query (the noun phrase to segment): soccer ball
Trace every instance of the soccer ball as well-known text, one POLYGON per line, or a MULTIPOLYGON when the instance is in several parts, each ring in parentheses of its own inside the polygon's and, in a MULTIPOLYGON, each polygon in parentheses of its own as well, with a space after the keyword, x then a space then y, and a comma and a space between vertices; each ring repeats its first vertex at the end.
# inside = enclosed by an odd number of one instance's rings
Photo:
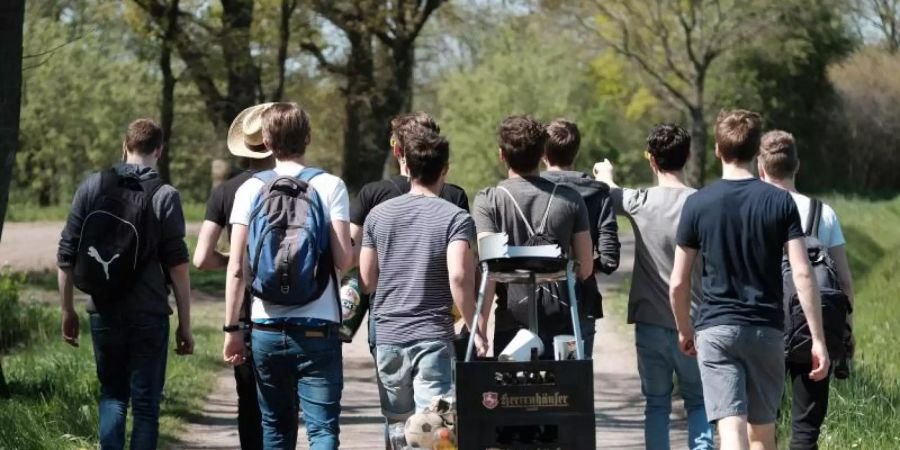
POLYGON ((431 412, 424 412, 412 415, 407 421, 405 427, 405 437, 408 445, 417 448, 424 448, 429 449, 433 447, 434 432, 439 428, 444 426, 442 418, 438 414, 431 412))

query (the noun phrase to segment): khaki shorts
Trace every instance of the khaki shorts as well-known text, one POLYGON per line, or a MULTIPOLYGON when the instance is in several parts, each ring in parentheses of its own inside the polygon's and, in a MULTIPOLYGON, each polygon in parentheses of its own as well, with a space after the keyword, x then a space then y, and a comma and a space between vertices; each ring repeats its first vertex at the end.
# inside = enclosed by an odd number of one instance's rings
POLYGON ((720 325, 698 331, 696 335, 696 347, 708 420, 712 422, 731 416, 746 416, 749 424, 767 424, 775 422, 783 393, 785 372, 783 332, 772 327, 720 325))

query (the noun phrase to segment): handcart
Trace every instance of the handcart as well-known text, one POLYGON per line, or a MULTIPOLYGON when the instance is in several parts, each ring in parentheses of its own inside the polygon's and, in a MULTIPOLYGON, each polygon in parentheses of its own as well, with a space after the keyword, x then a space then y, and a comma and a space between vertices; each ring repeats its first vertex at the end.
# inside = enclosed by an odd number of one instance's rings
MULTIPOLYGON (((477 330, 470 335, 464 360, 457 361, 455 368, 457 403, 457 435, 460 449, 541 449, 592 450, 596 448, 592 361, 585 358, 578 309, 573 262, 565 258, 549 257, 499 257, 482 254, 480 265, 482 274, 473 326, 477 328, 489 279, 502 283, 525 283, 535 290, 540 283, 566 280, 576 347, 574 360, 548 360, 513 362, 484 358, 474 359, 474 341, 477 330)), ((530 296, 528 328, 537 335, 539 329, 537 296, 530 296)))

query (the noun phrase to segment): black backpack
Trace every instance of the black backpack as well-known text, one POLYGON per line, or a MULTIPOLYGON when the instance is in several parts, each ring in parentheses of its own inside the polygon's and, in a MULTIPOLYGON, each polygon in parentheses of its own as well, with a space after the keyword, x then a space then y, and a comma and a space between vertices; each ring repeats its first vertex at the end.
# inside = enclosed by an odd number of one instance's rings
MULTIPOLYGON (((529 310, 529 298, 534 297, 538 303, 541 334, 545 332, 550 336, 557 334, 571 327, 571 321, 569 309, 568 292, 564 289, 560 289, 558 283, 538 283, 533 292, 529 284, 520 284, 498 285, 498 293, 505 293, 506 299, 506 308, 517 323, 528 324, 529 310)), ((518 215, 525 225, 530 237, 521 246, 555 245, 559 243, 546 235, 546 225, 558 186, 555 184, 540 224, 536 230, 531 224, 510 192, 501 186, 497 188, 503 191, 511 199, 518 215)))
POLYGON ((149 262, 158 261, 157 249, 159 242, 159 226, 152 210, 152 197, 163 184, 159 177, 141 181, 136 175, 121 175, 113 168, 100 173, 100 183, 99 192, 90 211, 83 220, 74 267, 74 285, 100 302, 118 299, 130 290, 141 271, 149 262))
MULTIPOLYGON (((832 360, 838 360, 846 354, 844 338, 847 330, 847 317, 851 310, 849 299, 840 287, 833 261, 824 245, 817 239, 823 204, 819 200, 811 199, 806 234, 806 243, 810 262, 814 271, 821 298, 823 325, 827 349, 832 360)), ((799 364, 810 364, 812 340, 811 334, 800 304, 787 255, 784 255, 782 263, 785 321, 785 355, 787 362, 799 364)))

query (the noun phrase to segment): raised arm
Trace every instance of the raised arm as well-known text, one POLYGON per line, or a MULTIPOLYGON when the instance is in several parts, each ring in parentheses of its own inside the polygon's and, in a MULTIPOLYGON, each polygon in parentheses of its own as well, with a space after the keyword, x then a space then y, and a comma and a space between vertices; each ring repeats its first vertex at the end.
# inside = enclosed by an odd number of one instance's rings
POLYGON ((679 336, 679 349, 688 356, 696 356, 696 350, 694 342, 694 331, 690 316, 691 302, 691 274, 698 250, 693 248, 678 245, 675 250, 673 270, 670 280, 670 300, 679 336))
POLYGON ((593 245, 589 231, 584 231, 573 234, 572 247, 574 258, 578 264, 576 276, 579 280, 583 280, 589 277, 593 274, 593 245))
POLYGON ((211 270, 225 268, 228 262, 228 255, 218 251, 216 247, 223 228, 216 223, 208 220, 204 220, 199 233, 195 250, 193 256, 193 262, 194 266, 201 270, 211 270))
POLYGON ((806 243, 803 238, 795 238, 785 243, 785 250, 788 256, 794 282, 798 295, 801 307, 805 315, 812 338, 812 354, 813 368, 809 375, 810 380, 819 381, 823 379, 829 374, 830 362, 824 338, 821 301, 814 274, 808 258, 806 243))
POLYGON ((611 197, 607 196, 601 203, 601 207, 598 224, 598 235, 597 250, 599 254, 599 266, 594 269, 607 274, 611 274, 618 268, 620 259, 620 244, 618 236, 618 225, 616 219, 615 211, 611 197))

